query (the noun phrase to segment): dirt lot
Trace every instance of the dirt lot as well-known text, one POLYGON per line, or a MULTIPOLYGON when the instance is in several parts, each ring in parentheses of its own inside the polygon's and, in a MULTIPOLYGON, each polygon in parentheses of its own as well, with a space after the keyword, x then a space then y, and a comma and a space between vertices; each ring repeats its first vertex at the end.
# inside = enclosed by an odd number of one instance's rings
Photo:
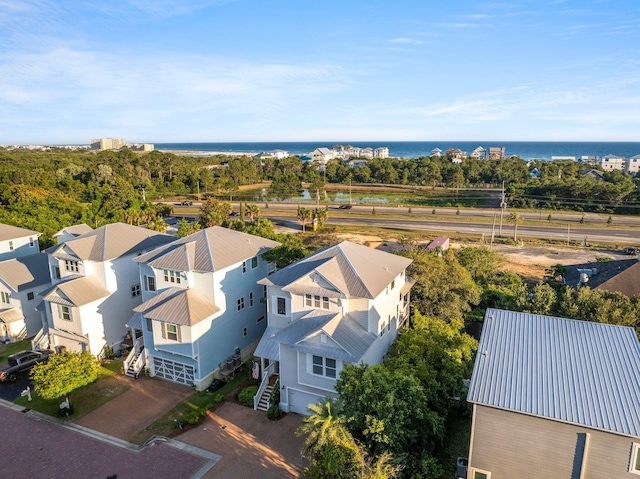
MULTIPOLYGON (((546 269, 557 264, 568 265, 594 262, 597 258, 628 259, 622 252, 603 249, 585 248, 566 248, 555 246, 548 246, 534 245, 528 246, 524 244, 523 246, 501 245, 494 246, 494 250, 504 255, 505 259, 505 269, 514 272, 531 281, 535 281, 544 277, 546 269)), ((388 251, 402 250, 403 246, 394 239, 383 239, 377 236, 372 235, 338 234, 339 241, 346 240, 388 251)), ((451 243, 451 248, 459 248, 468 244, 451 243)))

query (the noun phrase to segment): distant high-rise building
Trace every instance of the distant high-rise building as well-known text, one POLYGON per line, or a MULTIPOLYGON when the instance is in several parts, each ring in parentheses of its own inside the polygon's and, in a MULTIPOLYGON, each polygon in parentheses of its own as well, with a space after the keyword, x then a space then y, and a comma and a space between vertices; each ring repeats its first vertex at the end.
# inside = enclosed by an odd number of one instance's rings
POLYGON ((126 139, 106 138, 102 138, 100 139, 92 139, 90 143, 92 149, 105 150, 116 150, 121 148, 126 145, 126 139))

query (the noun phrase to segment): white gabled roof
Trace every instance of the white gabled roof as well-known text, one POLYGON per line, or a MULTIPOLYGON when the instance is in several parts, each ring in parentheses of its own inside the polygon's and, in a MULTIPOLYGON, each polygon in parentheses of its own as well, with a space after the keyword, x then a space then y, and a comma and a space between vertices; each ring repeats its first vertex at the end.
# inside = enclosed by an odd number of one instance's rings
POLYGON ((214 226, 194 233, 148 253, 136 257, 135 261, 147 264, 155 268, 182 271, 190 271, 211 272, 218 271, 254 257, 280 245, 278 242, 218 226, 214 226))
POLYGON ((487 309, 472 378, 468 394, 469 402, 634 437, 640 438, 640 343, 633 328, 598 323, 493 309, 487 309))
POLYGON ((302 279, 312 274, 317 274, 325 281, 330 284, 346 296, 372 299, 376 297, 403 271, 411 264, 412 260, 407 258, 346 241, 323 249, 263 279, 258 283, 276 285, 285 288, 289 288, 295 283, 301 284, 302 279))
POLYGON ((39 237, 42 233, 35 231, 22 228, 10 225, 0 223, 0 241, 6 241, 30 236, 34 236, 39 237))
POLYGON ((25 256, 0 262, 0 278, 15 291, 21 291, 31 289, 51 282, 47 253, 37 253, 37 254, 25 256))
POLYGON ((112 223, 87 232, 60 245, 47 249, 47 252, 55 256, 59 254, 67 255, 71 254, 83 261, 89 260, 99 262, 108 261, 125 255, 148 250, 168 243, 175 240, 175 237, 144 228, 121 223, 112 223))

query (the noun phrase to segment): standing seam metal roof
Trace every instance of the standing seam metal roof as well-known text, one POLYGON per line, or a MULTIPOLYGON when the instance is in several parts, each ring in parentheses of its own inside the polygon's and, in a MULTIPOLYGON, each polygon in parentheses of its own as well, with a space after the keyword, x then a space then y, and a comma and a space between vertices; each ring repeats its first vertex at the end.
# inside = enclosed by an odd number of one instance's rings
POLYGON ((640 438, 640 345, 633 328, 546 316, 491 309, 487 309, 468 396, 470 402, 640 438))
POLYGON ((21 291, 30 289, 38 286, 47 284, 51 282, 48 260, 48 256, 42 252, 37 254, 25 256, 0 262, 0 277, 4 281, 15 291, 21 291))

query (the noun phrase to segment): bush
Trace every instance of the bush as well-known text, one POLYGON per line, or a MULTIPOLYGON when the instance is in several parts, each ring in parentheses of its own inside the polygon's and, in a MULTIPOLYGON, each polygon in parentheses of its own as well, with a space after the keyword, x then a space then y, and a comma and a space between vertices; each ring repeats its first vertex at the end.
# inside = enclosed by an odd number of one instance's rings
POLYGON ((253 399, 256 394, 258 390, 258 386, 248 386, 241 391, 238 395, 238 399, 241 404, 246 406, 253 407, 253 399))
POLYGON ((224 399, 224 395, 220 393, 217 393, 213 398, 213 402, 215 403, 219 403, 223 401, 224 399))
POLYGON ((268 410, 267 411, 267 415, 268 419, 273 420, 280 418, 283 414, 283 412, 278 403, 274 405, 270 406, 268 410))

